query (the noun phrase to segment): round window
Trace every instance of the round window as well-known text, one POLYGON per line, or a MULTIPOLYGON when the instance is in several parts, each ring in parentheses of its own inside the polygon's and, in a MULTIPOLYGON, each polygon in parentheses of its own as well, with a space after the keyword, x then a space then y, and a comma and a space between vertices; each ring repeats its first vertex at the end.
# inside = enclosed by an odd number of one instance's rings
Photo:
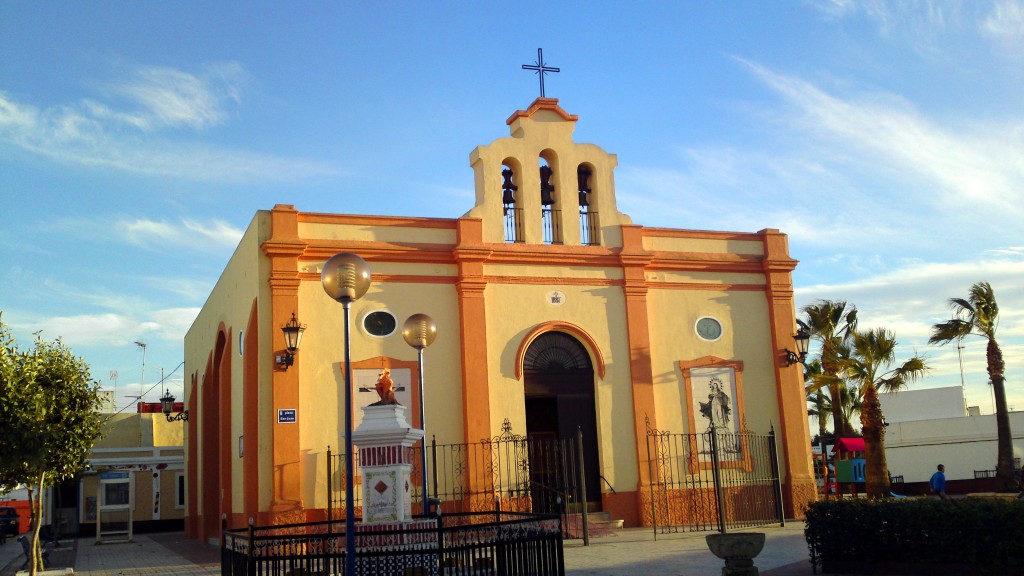
POLYGON ((698 319, 695 325, 695 330, 698 336, 704 340, 713 341, 717 340, 722 336, 723 330, 722 324, 716 319, 711 317, 703 317, 698 319))
POLYGON ((381 337, 387 336, 391 334, 395 331, 397 324, 396 318, 390 313, 386 311, 374 311, 365 316, 363 322, 363 326, 366 332, 371 335, 381 337))

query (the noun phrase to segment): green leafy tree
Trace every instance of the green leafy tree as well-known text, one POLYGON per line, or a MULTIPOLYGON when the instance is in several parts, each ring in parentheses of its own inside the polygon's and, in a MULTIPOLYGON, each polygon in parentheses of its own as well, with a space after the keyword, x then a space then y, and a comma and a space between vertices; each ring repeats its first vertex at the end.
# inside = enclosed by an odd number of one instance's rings
POLYGON ((828 389, 832 408, 832 419, 836 437, 854 435, 855 433, 842 411, 842 394, 845 383, 841 375, 843 346, 850 338, 857 325, 857 307, 844 301, 820 300, 812 304, 805 306, 802 310, 805 315, 803 322, 810 331, 812 339, 820 344, 819 356, 821 364, 820 382, 828 389))
POLYGON ((986 356, 989 379, 995 399, 997 435, 997 455, 996 478, 1004 491, 1014 491, 1013 451, 1012 439, 1005 392, 1004 363, 1002 352, 996 338, 999 308, 991 285, 987 282, 978 282, 971 286, 967 298, 950 298, 949 304, 953 312, 951 319, 934 325, 929 343, 943 345, 955 340, 959 341, 968 336, 979 336, 987 340, 986 356))
POLYGON ((44 488, 74 476, 86 468, 88 455, 101 430, 99 384, 91 380, 88 365, 59 340, 48 342, 37 338, 33 349, 27 351, 19 349, 8 327, 0 321, 0 425, 4 438, 0 445, 0 487, 9 489, 21 485, 31 488, 32 532, 30 574, 34 575, 42 565, 39 544, 42 493, 44 488))
POLYGON ((885 498, 891 494, 884 444, 885 427, 878 395, 879 390, 892 393, 897 392, 924 375, 928 369, 923 357, 916 355, 894 367, 897 342, 893 332, 881 327, 862 332, 854 331, 852 337, 852 354, 843 362, 850 382, 858 382, 862 398, 861 419, 865 448, 865 488, 869 498, 885 498))

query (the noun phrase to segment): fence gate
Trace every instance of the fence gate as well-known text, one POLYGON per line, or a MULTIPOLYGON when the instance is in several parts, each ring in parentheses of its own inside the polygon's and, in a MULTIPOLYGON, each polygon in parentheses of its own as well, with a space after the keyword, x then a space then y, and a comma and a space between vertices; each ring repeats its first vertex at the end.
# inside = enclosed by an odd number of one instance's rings
MULTIPOLYGON (((584 533, 586 488, 582 479, 583 462, 581 438, 529 437, 513 433, 510 421, 505 418, 500 435, 474 443, 440 444, 433 441, 425 445, 430 497, 439 500, 444 513, 466 513, 504 511, 563 515, 563 536, 569 538, 578 538, 584 533)), ((344 518, 344 454, 327 450, 328 518, 344 518)), ((422 489, 420 481, 421 444, 411 448, 413 508, 415 514, 422 509, 422 489)), ((357 461, 354 469, 356 516, 361 514, 360 469, 357 461)))
POLYGON ((778 523, 784 526, 784 519, 775 434, 773 429, 767 434, 755 434, 745 430, 739 433, 723 432, 712 425, 705 433, 679 434, 653 429, 647 420, 647 447, 651 481, 649 497, 651 521, 656 533, 717 530, 723 533, 729 529, 778 523))

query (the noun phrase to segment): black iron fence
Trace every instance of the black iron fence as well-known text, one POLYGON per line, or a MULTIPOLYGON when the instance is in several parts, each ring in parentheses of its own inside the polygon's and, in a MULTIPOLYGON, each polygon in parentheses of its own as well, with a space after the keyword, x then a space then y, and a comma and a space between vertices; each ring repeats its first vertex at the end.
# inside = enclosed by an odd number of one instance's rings
POLYGON ((514 205, 505 205, 503 209, 504 223, 504 238, 506 243, 524 242, 523 224, 522 209, 514 207, 514 205))
POLYGON ((561 212, 560 210, 545 206, 541 211, 542 220, 543 242, 546 244, 559 244, 563 243, 561 229, 561 212))
MULTIPOLYGON (((508 512, 446 514, 434 517, 422 517, 402 527, 360 525, 355 535, 356 573, 362 575, 403 574, 421 576, 456 575, 504 575, 533 574, 540 576, 564 574, 561 528, 559 516, 508 512)), ((300 574, 345 574, 346 556, 346 536, 343 521, 336 521, 230 529, 223 527, 221 574, 225 576, 246 576, 300 574)))
MULTIPOLYGON (((578 434, 576 438, 528 437, 512 433, 510 420, 504 419, 501 435, 473 443, 439 444, 433 439, 425 445, 428 474, 429 497, 439 502, 444 514, 504 511, 561 515, 564 536, 568 538, 587 538, 586 487, 583 477, 582 441, 578 434)), ((328 520, 344 518, 345 454, 327 450, 328 520)), ((423 494, 420 471, 422 442, 408 449, 413 452, 408 460, 414 463, 410 476, 413 511, 422 511, 423 494)), ((353 469, 355 515, 361 515, 362 499, 360 480, 361 474, 357 452, 353 469)))
POLYGON ((598 212, 592 211, 587 207, 581 206, 579 214, 581 241, 581 245, 600 245, 600 239, 598 223, 598 212))
POLYGON ((778 523, 784 526, 784 519, 775 434, 773 429, 767 434, 722 432, 713 426, 707 432, 685 434, 654 430, 647 421, 647 449, 651 481, 649 494, 650 520, 656 533, 717 530, 723 533, 729 529, 778 523))

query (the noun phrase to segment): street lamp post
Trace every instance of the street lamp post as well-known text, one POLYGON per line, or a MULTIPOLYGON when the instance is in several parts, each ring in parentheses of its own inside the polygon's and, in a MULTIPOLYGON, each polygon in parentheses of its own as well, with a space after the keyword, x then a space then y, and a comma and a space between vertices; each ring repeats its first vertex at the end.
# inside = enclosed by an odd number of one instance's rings
POLYGON ((407 319, 403 327, 403 337, 406 343, 418 350, 419 398, 420 423, 424 433, 421 448, 421 482, 423 515, 426 516, 429 512, 429 504, 427 486, 426 453, 426 433, 424 391, 424 366, 423 355, 424 349, 433 342, 437 334, 437 327, 431 317, 425 314, 414 314, 407 319))
POLYGON ((343 305, 344 319, 345 448, 346 542, 346 576, 355 576, 355 544, 353 447, 352 442, 352 380, 350 355, 350 313, 351 303, 363 296, 369 288, 371 281, 371 274, 369 266, 364 259, 353 253, 339 253, 330 258, 324 265, 321 276, 322 285, 329 296, 343 305))

